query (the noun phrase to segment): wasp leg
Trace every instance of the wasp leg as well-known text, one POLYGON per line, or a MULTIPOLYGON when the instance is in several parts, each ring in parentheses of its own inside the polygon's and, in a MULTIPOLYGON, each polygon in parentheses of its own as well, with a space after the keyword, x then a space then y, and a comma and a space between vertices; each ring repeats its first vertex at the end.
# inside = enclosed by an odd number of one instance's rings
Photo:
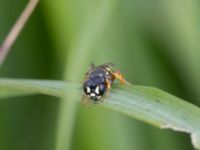
POLYGON ((87 96, 85 95, 83 95, 81 101, 82 105, 86 105, 88 102, 87 96))
POLYGON ((111 89, 111 84, 107 78, 106 83, 107 89, 106 94, 106 98, 109 94, 111 89))
POLYGON ((111 88, 111 84, 107 78, 106 83, 106 89, 107 89, 104 97, 101 98, 103 99, 99 100, 103 102, 105 98, 107 98, 110 92, 111 88))
POLYGON ((113 73, 115 77, 115 78, 119 79, 120 83, 123 84, 128 84, 128 83, 123 77, 120 71, 118 70, 114 73, 113 73))
POLYGON ((85 95, 84 94, 82 98, 81 102, 82 100, 82 105, 85 106, 89 104, 90 102, 89 103, 89 98, 85 95))

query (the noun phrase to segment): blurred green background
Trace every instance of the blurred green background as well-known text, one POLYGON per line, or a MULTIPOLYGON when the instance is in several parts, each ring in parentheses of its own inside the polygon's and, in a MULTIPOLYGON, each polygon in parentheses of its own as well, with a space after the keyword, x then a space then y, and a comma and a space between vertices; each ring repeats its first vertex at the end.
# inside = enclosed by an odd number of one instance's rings
MULTIPOLYGON (((147 1, 141 0, 128 0, 124 1, 114 0, 62 0, 58 1, 52 0, 41 0, 38 6, 15 43, 9 55, 0 70, 1 77, 47 79, 78 81, 82 81, 87 68, 90 63, 101 64, 107 62, 114 62, 123 73, 126 79, 133 84, 147 85, 160 88, 175 95, 188 100, 196 105, 200 105, 200 67, 199 63, 200 55, 200 8, 199 1, 195 0, 151 0, 147 1)), ((71 96, 62 100, 46 96, 40 95, 36 96, 23 97, 12 99, 0 100, 0 150, 7 150, 108 150, 191 150, 193 149, 188 135, 168 130, 164 130, 158 129, 133 119, 108 111, 98 108, 85 108, 78 104, 74 104, 71 96)), ((24 8, 28 1, 26 0, 15 1, 11 0, 0 0, 0 41, 1 43, 24 8)))

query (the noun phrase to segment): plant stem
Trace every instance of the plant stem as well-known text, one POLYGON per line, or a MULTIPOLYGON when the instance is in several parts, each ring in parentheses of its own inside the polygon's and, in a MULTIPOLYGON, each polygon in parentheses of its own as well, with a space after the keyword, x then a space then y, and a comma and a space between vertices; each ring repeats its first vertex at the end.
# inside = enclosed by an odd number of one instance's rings
POLYGON ((39 1, 37 0, 30 0, 29 2, 20 16, 14 25, 5 39, 0 47, 0 66, 3 63, 7 55, 8 54, 11 47, 15 41, 18 36, 20 32, 23 28, 28 19, 34 10, 37 5, 39 1))

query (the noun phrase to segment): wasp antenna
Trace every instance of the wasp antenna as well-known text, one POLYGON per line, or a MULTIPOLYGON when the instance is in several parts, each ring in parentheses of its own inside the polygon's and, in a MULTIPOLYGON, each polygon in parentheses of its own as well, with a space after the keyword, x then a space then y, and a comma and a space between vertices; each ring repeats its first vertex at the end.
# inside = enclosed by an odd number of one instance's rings
POLYGON ((104 64, 111 67, 113 67, 117 66, 115 64, 111 62, 108 62, 104 64))
POLYGON ((90 63, 89 67, 88 68, 89 71, 95 68, 95 64, 94 63, 90 63))
POLYGON ((114 63, 110 62, 103 64, 99 66, 98 67, 98 68, 105 67, 111 67, 112 68, 116 66, 114 63))

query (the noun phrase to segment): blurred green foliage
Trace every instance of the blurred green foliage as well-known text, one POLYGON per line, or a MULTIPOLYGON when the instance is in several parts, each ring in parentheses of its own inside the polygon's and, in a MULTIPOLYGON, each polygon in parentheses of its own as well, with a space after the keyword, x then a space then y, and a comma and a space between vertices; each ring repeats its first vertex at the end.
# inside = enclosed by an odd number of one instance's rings
MULTIPOLYGON (((90 0, 64 0, 60 1, 48 0, 41 1, 12 48, 11 52, 1 68, 0 73, 2 77, 29 78, 71 80, 82 81, 85 72, 90 63, 101 64, 107 62, 114 62, 123 73, 128 81, 134 84, 139 84, 153 86, 157 87, 188 100, 200 106, 199 95, 200 97, 200 73, 199 60, 200 56, 199 9, 199 2, 194 0, 186 0, 182 1, 178 0, 152 0, 148 1, 130 0, 123 1, 109 0, 94 1, 90 0)), ((165 130, 156 129, 145 124, 120 115, 115 113, 96 108, 86 109, 70 103, 70 101, 57 100, 46 96, 33 96, 0 101, 0 149, 7 150, 56 150, 58 144, 65 144, 71 150, 106 150, 110 149, 121 150, 130 150, 134 149, 139 150, 188 150, 193 149, 190 142, 188 135, 165 130), (66 143, 58 132, 70 130, 67 134, 66 143)), ((6 0, 0 0, 0 39, 1 43, 20 14, 28 0, 16 1, 6 0)), ((66 96, 66 100, 70 98, 66 96)))

